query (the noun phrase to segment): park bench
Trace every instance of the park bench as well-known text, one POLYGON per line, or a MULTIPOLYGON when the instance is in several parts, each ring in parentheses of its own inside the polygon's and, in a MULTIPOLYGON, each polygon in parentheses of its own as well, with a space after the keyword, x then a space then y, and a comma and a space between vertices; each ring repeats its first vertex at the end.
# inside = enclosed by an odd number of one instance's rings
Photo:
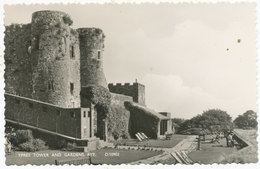
POLYGON ((145 140, 149 140, 149 139, 144 133, 140 132, 136 133, 135 135, 140 142, 145 140))
POLYGON ((185 151, 174 151, 176 152, 170 153, 173 158, 175 159, 176 163, 185 164, 194 164, 194 163, 191 159, 187 154, 185 151))
POLYGON ((84 158, 76 158, 70 159, 72 158, 68 159, 70 158, 66 159, 61 159, 55 160, 55 165, 62 165, 66 164, 71 165, 76 165, 91 164, 95 164, 91 162, 91 157, 86 157, 84 158))

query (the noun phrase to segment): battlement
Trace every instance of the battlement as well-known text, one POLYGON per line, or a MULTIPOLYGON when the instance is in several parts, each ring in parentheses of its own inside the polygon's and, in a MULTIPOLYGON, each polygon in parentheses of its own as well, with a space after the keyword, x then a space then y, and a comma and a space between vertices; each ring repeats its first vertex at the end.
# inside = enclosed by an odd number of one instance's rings
POLYGON ((108 87, 110 91, 110 92, 124 95, 129 96, 131 96, 133 99, 133 101, 143 105, 145 105, 145 85, 136 82, 134 83, 116 83, 117 84, 110 83, 109 82, 108 87))
POLYGON ((144 84, 133 82, 135 83, 109 83, 108 86, 111 87, 121 86, 122 88, 124 86, 129 87, 137 85, 143 87, 145 87, 145 85, 142 85, 144 84))

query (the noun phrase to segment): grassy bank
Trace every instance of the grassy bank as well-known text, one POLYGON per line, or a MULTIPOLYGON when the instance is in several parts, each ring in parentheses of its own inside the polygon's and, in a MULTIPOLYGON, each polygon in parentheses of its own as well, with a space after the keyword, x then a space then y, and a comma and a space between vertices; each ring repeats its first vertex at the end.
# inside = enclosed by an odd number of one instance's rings
POLYGON ((258 160, 258 155, 257 150, 258 152, 257 134, 257 130, 248 130, 236 129, 238 130, 234 130, 248 143, 249 143, 249 146, 242 149, 230 155, 225 156, 225 159, 221 162, 224 163, 256 163, 258 160))

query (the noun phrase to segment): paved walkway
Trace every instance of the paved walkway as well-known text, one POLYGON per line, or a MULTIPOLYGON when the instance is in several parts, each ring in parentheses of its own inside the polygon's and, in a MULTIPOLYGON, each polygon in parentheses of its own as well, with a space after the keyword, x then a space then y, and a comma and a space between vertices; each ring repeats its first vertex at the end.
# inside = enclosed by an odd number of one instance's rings
POLYGON ((152 164, 158 162, 156 161, 161 161, 166 160, 171 158, 173 157, 169 154, 175 152, 175 151, 179 151, 184 150, 182 151, 187 151, 188 153, 195 149, 196 149, 197 144, 196 141, 196 137, 198 136, 187 136, 189 137, 185 139, 180 142, 175 146, 171 148, 159 148, 164 151, 162 154, 146 159, 141 160, 129 163, 130 164, 134 165, 135 164, 152 164))

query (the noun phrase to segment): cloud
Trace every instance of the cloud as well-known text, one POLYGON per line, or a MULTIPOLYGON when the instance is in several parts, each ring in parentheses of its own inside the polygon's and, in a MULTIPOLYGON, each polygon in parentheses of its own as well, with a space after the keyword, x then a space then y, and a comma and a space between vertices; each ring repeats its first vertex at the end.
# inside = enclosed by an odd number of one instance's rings
POLYGON ((201 88, 189 86, 185 84, 181 77, 177 75, 165 75, 151 74, 147 74, 141 81, 146 87, 146 102, 147 106, 159 112, 164 111, 171 112, 173 113, 173 117, 190 118, 199 114, 203 113, 203 111, 214 108, 218 108, 226 111, 234 118, 239 114, 243 114, 246 110, 255 108, 255 103, 248 102, 243 98, 216 98, 215 96, 208 93, 201 88))

